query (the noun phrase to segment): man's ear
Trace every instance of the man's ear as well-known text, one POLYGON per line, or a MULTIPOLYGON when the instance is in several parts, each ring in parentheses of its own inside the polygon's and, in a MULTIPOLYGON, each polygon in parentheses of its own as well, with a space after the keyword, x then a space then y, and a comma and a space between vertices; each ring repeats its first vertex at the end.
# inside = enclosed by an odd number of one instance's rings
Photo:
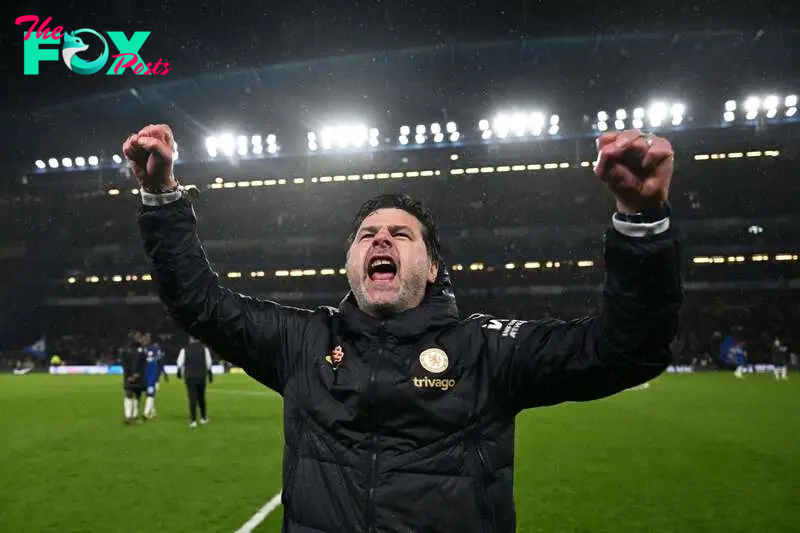
POLYGON ((439 263, 436 261, 432 261, 429 270, 427 279, 428 283, 434 283, 438 277, 439 267, 439 263))

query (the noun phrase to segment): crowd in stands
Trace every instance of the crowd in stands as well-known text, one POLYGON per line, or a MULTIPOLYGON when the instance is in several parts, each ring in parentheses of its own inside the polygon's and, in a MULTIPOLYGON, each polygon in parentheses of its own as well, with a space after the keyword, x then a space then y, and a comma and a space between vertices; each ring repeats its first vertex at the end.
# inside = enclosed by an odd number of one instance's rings
MULTIPOLYGON (((731 334, 745 342, 749 363, 770 363, 769 349, 774 339, 779 336, 794 353, 800 353, 800 337, 795 327, 797 315, 789 293, 775 291, 766 293, 732 292, 716 294, 689 292, 682 310, 679 332, 673 344, 673 356, 676 364, 691 364, 707 367, 719 367, 719 345, 723 337, 731 334)), ((51 314, 52 322, 46 338, 48 355, 57 354, 68 365, 112 364, 118 362, 120 351, 127 341, 128 333, 133 330, 150 332, 154 341, 164 349, 167 364, 174 362, 181 347, 186 341, 186 335, 171 323, 160 305, 115 306, 107 305, 80 310, 65 308, 51 314)), ((570 297, 488 297, 480 300, 473 298, 460 299, 461 315, 466 316, 474 312, 488 313, 503 318, 530 319, 551 317, 568 319, 598 312, 600 295, 589 294, 570 297)), ((17 350, 7 350, 0 358, 0 369, 13 368, 21 360, 44 369, 48 364, 47 358, 32 358, 17 350)))

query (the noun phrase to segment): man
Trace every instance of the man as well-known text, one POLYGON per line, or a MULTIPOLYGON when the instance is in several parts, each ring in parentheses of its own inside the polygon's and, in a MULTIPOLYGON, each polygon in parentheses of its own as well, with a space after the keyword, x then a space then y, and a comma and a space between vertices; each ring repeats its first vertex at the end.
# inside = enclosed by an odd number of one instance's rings
POLYGON ((776 337, 771 348, 771 352, 774 368, 775 380, 788 380, 788 365, 789 355, 788 346, 778 337, 776 337))
POLYGON ((124 350, 122 355, 124 398, 124 424, 131 424, 139 418, 139 406, 144 388, 144 376, 146 360, 145 340, 139 332, 132 332, 129 336, 130 344, 124 350))
POLYGON ((674 156, 668 140, 634 131, 605 134, 598 139, 599 158, 595 170, 616 195, 617 212, 605 237, 606 280, 601 314, 567 322, 555 320, 511 321, 478 314, 461 321, 432 216, 418 203, 405 196, 382 196, 368 201, 354 218, 346 258, 347 275, 351 290, 337 308, 299 309, 245 296, 220 287, 198 239, 192 204, 172 173, 172 133, 168 126, 147 126, 124 142, 123 150, 142 189, 139 225, 161 299, 177 324, 284 398, 283 531, 291 533, 348 532, 512 532, 516 529, 513 496, 514 421, 521 409, 602 398, 651 380, 665 370, 671 359, 669 344, 675 334, 681 301, 681 245, 670 222, 667 198, 674 156), (644 154, 640 164, 648 171, 637 176, 619 159, 633 150, 644 154))
POLYGON ((150 333, 144 334, 146 346, 146 355, 145 378, 146 396, 144 412, 144 418, 148 420, 156 418, 157 414, 155 406, 155 399, 160 378, 163 374, 166 382, 168 378, 164 368, 162 351, 158 344, 150 342, 150 333))
POLYGON ((200 423, 205 424, 209 423, 205 396, 206 378, 209 383, 213 382, 212 361, 209 349, 205 347, 194 337, 189 337, 189 344, 180 351, 177 360, 177 377, 185 380, 189 402, 190 428, 197 428, 197 407, 199 406, 201 415, 200 423))

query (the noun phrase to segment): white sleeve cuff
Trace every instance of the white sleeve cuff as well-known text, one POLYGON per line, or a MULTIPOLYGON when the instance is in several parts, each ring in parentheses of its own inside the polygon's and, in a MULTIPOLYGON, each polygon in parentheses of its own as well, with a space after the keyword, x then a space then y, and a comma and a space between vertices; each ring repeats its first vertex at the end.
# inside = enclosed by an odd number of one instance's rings
POLYGON ((650 223, 636 223, 619 220, 613 215, 612 220, 613 227, 622 234, 629 237, 638 238, 656 235, 666 232, 670 227, 670 218, 668 217, 658 221, 650 223))
POLYGON ((150 206, 160 206, 172 203, 182 198, 183 194, 181 189, 171 192, 159 194, 149 193, 142 188, 140 192, 143 205, 150 206))

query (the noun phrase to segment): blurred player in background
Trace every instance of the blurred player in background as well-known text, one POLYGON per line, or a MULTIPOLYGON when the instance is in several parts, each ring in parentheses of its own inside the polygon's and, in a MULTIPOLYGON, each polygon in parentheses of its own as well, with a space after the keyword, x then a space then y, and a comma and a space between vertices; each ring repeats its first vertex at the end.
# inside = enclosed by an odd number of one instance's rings
POLYGON ((788 367, 789 353, 788 346, 778 337, 776 337, 773 342, 773 346, 771 348, 771 353, 774 366, 774 373, 777 380, 781 379, 786 380, 788 379, 788 367))
POLYGON ((146 333, 148 355, 152 350, 159 362, 159 373, 157 378, 155 387, 157 392, 161 377, 163 377, 165 382, 170 381, 167 372, 166 374, 164 359, 164 352, 156 340, 151 342, 151 337, 150 333, 146 333))
POLYGON ((145 388, 145 371, 147 354, 145 346, 146 342, 142 334, 138 332, 133 332, 129 335, 130 344, 123 353, 122 361, 123 367, 123 384, 125 393, 124 404, 124 423, 129 424, 135 421, 139 415, 139 404, 145 388))
POLYGON ((743 375, 746 370, 747 360, 747 352, 745 348, 744 341, 738 340, 729 348, 729 360, 733 361, 736 366, 736 370, 734 372, 735 377, 739 378, 743 378, 743 375))
POLYGON ((180 351, 177 362, 178 371, 178 378, 183 377, 187 388, 191 428, 197 427, 197 406, 200 410, 200 424, 208 424, 205 394, 207 378, 209 383, 213 382, 212 359, 209 349, 202 344, 195 338, 190 337, 188 345, 180 351))
POLYGON ((165 381, 169 381, 164 367, 163 352, 157 343, 150 343, 150 334, 146 333, 143 338, 147 344, 146 353, 145 381, 146 393, 144 412, 144 419, 152 419, 156 417, 155 400, 156 395, 160 378, 163 374, 165 381))

